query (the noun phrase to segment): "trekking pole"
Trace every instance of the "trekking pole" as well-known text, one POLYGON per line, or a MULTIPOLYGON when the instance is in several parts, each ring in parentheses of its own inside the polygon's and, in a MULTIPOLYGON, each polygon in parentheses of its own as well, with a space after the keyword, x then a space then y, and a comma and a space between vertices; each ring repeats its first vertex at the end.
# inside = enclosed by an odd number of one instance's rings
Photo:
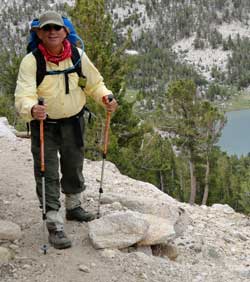
MULTIPOLYGON (((111 112, 109 111, 107 111, 106 116, 105 128, 104 132, 103 149, 102 170, 101 168, 101 178, 99 191, 98 208, 97 214, 97 218, 100 218, 100 207, 101 195, 103 192, 103 186, 104 172, 105 162, 107 154, 108 148, 109 135, 109 131, 111 116, 111 112)), ((111 102, 113 98, 113 96, 111 93, 108 97, 109 102, 111 102)))
MULTIPOLYGON (((45 186, 45 168, 44 149, 44 124, 43 120, 40 120, 40 170, 42 181, 42 209, 43 229, 43 235, 44 243, 41 249, 44 253, 45 254, 47 253, 48 247, 46 243, 46 205, 45 186)), ((38 104, 40 105, 44 105, 44 100, 41 96, 38 100, 38 104)))

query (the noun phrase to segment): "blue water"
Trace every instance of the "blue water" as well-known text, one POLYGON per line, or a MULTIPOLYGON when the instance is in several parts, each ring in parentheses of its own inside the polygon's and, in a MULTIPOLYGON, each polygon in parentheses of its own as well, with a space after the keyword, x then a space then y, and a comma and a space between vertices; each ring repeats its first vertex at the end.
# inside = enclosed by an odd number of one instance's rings
POLYGON ((221 150, 225 151, 230 155, 234 154, 239 156, 243 155, 246 156, 250 151, 250 110, 242 110, 240 111, 236 111, 230 112, 226 114, 227 118, 227 123, 223 129, 221 137, 218 144, 221 148, 221 150))

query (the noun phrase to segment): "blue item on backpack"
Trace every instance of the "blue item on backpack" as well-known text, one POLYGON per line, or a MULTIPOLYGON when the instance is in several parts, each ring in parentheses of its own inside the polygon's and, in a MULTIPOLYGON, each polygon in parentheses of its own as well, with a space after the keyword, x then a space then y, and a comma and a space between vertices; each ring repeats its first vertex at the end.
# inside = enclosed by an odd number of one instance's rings
MULTIPOLYGON (((78 36, 74 27, 71 21, 66 17, 62 16, 65 26, 69 29, 69 33, 67 37, 67 38, 72 44, 76 45, 78 41, 81 41, 80 37, 78 36)), ((82 42, 80 43, 82 44, 82 42)), ((82 47, 84 46, 80 46, 82 47)))

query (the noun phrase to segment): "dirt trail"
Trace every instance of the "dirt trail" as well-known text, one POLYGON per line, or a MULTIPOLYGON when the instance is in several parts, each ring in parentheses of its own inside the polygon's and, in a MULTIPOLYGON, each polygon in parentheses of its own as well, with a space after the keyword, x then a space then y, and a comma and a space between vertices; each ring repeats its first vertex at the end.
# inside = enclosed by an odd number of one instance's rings
MULTIPOLYGON (((2 272, 7 274, 2 281, 19 281, 32 282, 37 281, 41 282, 72 281, 111 281, 111 277, 117 273, 120 277, 119 270, 114 269, 112 259, 110 262, 91 246, 88 237, 88 228, 86 223, 81 224, 76 222, 65 222, 65 228, 67 233, 73 242, 73 247, 66 250, 56 250, 50 246, 47 255, 44 255, 40 249, 43 243, 43 238, 41 213, 35 191, 35 183, 33 177, 33 163, 30 151, 30 140, 26 139, 17 139, 17 141, 11 141, 0 137, 0 219, 12 221, 16 223, 21 227, 23 236, 18 245, 16 260, 8 266, 3 267, 2 272), (81 271, 79 266, 81 266, 86 272, 81 271)), ((64 213, 63 207, 61 212, 64 213)))

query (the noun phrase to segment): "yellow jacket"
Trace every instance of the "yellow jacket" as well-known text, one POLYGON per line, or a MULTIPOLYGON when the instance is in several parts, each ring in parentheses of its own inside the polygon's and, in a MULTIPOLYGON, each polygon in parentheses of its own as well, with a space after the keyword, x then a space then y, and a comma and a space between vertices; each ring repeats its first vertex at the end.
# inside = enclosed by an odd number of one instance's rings
MULTIPOLYGON (((36 83, 36 60, 32 53, 27 54, 23 59, 20 65, 17 82, 15 93, 15 106, 19 114, 24 120, 29 121, 33 119, 31 115, 31 109, 37 102, 39 97, 43 97, 45 101, 48 117, 52 119, 58 119, 72 116, 78 113, 82 109, 86 102, 86 95, 93 97, 97 103, 102 104, 102 97, 111 93, 104 84, 103 78, 84 52, 78 48, 79 54, 82 54, 81 61, 81 65, 83 74, 86 78, 86 85, 83 91, 78 85, 79 77, 76 72, 69 74, 69 94, 65 94, 65 79, 63 74, 53 75, 46 75, 41 83, 37 88, 36 83)), ((72 66, 72 61, 70 57, 57 65, 50 62, 46 62, 46 67, 48 71, 53 70, 63 70, 72 66)))

